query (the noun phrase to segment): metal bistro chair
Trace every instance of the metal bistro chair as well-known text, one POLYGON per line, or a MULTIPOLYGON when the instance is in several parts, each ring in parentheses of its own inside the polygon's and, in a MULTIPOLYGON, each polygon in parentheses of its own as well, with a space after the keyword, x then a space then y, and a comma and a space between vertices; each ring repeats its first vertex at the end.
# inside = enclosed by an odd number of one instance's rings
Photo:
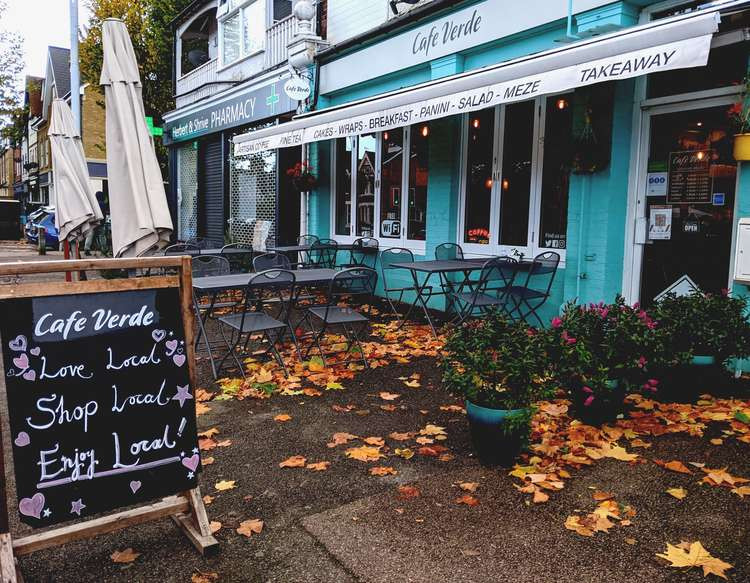
POLYGON ((544 324, 536 311, 547 301, 559 265, 560 257, 558 253, 550 251, 537 255, 530 266, 524 285, 512 285, 506 289, 508 298, 514 303, 508 313, 512 318, 522 319, 528 322, 527 317, 534 316, 542 328, 544 324), (533 284, 543 284, 537 288, 531 288, 532 278, 534 278, 533 284))
POLYGON ((237 351, 244 338, 242 356, 249 353, 248 347, 253 337, 260 337, 259 345, 267 341, 268 347, 265 352, 271 354, 284 371, 284 375, 288 376, 287 368, 276 346, 280 342, 287 331, 291 332, 288 321, 288 312, 293 297, 295 285, 295 275, 290 270, 270 269, 253 275, 247 285, 244 296, 242 311, 219 318, 220 330, 229 350, 220 362, 216 372, 220 371, 230 354, 245 379, 245 371, 237 351), (265 312, 272 305, 277 309, 273 315, 265 312), (224 332, 225 327, 232 331, 229 339, 224 332), (268 303, 273 298, 273 304, 268 303))
MULTIPOLYGON (((227 259, 219 256, 211 255, 199 255, 192 258, 191 264, 193 277, 210 277, 226 275, 230 274, 230 265, 227 259)), ((195 345, 197 349, 204 331, 205 323, 210 319, 218 319, 213 315, 213 311, 219 309, 233 309, 237 307, 238 301, 216 301, 216 293, 208 302, 201 298, 195 297, 195 304, 196 316, 201 319, 201 324, 195 340, 195 345)), ((209 340, 207 348, 210 350, 211 345, 209 340)))
POLYGON ((336 258, 338 250, 338 243, 331 239, 322 239, 313 243, 308 254, 309 260, 309 264, 305 267, 316 268, 324 268, 333 269, 336 265, 336 258))
POLYGON ((221 250, 221 255, 227 258, 230 264, 230 273, 247 273, 253 270, 253 250, 252 246, 244 243, 233 243, 222 246, 221 250))
MULTIPOLYGON (((356 267, 343 270, 335 274, 328 288, 325 306, 316 306, 307 309, 305 317, 310 322, 313 333, 312 341, 306 352, 305 359, 315 345, 317 347, 325 364, 326 355, 320 341, 330 327, 340 327, 346 339, 346 347, 343 352, 349 352, 353 346, 359 350, 362 363, 369 368, 367 360, 359 338, 361 333, 369 324, 369 319, 364 315, 349 305, 343 306, 338 305, 342 301, 368 297, 373 294, 377 283, 377 272, 373 269, 366 267, 356 267), (320 322, 320 330, 315 330, 312 321, 320 322)), ((351 362, 348 357, 344 362, 351 362)))
POLYGON ((379 243, 377 239, 369 237, 356 238, 350 251, 350 259, 349 263, 341 265, 342 268, 363 267, 369 267, 375 270, 377 261, 379 248, 379 243))
POLYGON ((219 242, 215 240, 209 238, 203 237, 194 237, 187 239, 186 244, 191 244, 197 246, 200 250, 207 249, 216 248, 220 248, 224 245, 223 241, 219 242))
POLYGON ((191 243, 178 243, 167 246, 164 250, 164 255, 196 255, 200 254, 201 249, 198 245, 191 243))
POLYGON ((287 256, 283 254, 274 252, 270 252, 264 254, 258 255, 253 258, 253 268, 255 272, 259 272, 271 269, 278 269, 291 270, 292 268, 291 262, 287 256))
MULTIPOLYGON (((389 281, 388 275, 397 272, 408 275, 406 270, 391 266, 395 263, 414 262, 414 256, 411 250, 403 248, 389 248, 380 252, 380 267, 385 298, 400 323, 401 317, 394 304, 391 294, 398 294, 398 298, 394 302, 401 303, 406 292, 412 292, 417 293, 417 286, 413 281, 412 277, 409 276, 409 283, 404 286, 391 286, 392 280, 389 281)), ((426 286, 422 292, 427 296, 427 301, 432 291, 432 286, 426 286)))
POLYGON ((435 260, 464 260, 464 255, 463 250, 460 245, 453 243, 442 243, 435 248, 435 260))
MULTIPOLYGON (((313 247, 311 246, 320 239, 317 236, 311 235, 301 235, 298 237, 297 244, 300 246, 304 246, 313 247)), ((304 267, 309 266, 310 262, 310 255, 309 251, 300 251, 298 255, 298 262, 293 266, 298 267, 304 267)))
POLYGON ((506 307, 508 291, 511 287, 516 273, 518 264, 516 260, 508 257, 489 259, 483 266, 479 279, 471 291, 460 291, 453 294, 454 305, 458 307, 458 322, 460 323, 475 315, 484 316, 491 308, 499 309, 507 313, 506 307))

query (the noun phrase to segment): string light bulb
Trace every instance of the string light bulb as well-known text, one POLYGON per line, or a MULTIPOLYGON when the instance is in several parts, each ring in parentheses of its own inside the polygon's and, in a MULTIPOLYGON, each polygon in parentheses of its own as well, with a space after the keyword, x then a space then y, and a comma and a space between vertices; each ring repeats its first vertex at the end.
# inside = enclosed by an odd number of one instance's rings
POLYGON ((476 129, 478 129, 480 126, 480 122, 479 118, 474 118, 472 122, 472 126, 476 129))
POLYGON ((563 110, 567 108, 568 106, 568 100, 562 98, 558 100, 557 99, 556 106, 559 110, 563 110))
POLYGON ((427 137, 429 134, 429 127, 426 125, 425 125, 421 128, 421 132, 420 132, 423 137, 427 137))
POLYGON ((386 130, 383 135, 384 140, 387 141, 389 140, 389 134, 386 130))
POLYGON ((488 178, 485 182, 485 186, 487 189, 491 189, 493 181, 492 178, 488 178))
POLYGON ((502 182, 502 189, 506 191, 509 189, 509 183, 508 179, 503 179, 502 182))
POLYGON ((697 154, 697 159, 702 161, 705 155, 703 151, 698 151, 697 154))

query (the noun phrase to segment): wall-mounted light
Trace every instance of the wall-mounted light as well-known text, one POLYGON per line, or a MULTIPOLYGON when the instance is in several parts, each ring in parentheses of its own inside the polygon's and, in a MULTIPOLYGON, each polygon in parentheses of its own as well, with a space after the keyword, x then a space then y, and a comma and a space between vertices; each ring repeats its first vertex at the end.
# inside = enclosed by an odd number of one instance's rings
POLYGON ((389 134, 386 130, 386 132, 384 132, 383 137, 384 140, 387 141, 389 140, 389 134))
POLYGON ((697 122, 696 121, 696 125, 697 127, 701 127, 703 126, 703 122, 699 122, 701 121, 697 122))
POLYGON ((562 98, 558 99, 556 103, 556 108, 557 106, 558 110, 563 110, 567 108, 569 104, 567 100, 562 98))
POLYGON ((485 182, 485 186, 487 189, 491 189, 492 187, 493 182, 492 178, 488 178, 485 182))
POLYGON ((429 134, 429 126, 425 125, 421 128, 420 132, 423 137, 427 137, 429 134))
POLYGON ((480 122, 479 118, 474 118, 472 122, 472 126, 476 129, 478 129, 480 126, 480 122))
POLYGON ((698 160, 702 160, 704 158, 705 154, 703 151, 701 151, 697 152, 697 156, 696 154, 698 160))
POLYGON ((502 182, 502 189, 507 191, 509 188, 509 183, 508 179, 503 179, 502 182))

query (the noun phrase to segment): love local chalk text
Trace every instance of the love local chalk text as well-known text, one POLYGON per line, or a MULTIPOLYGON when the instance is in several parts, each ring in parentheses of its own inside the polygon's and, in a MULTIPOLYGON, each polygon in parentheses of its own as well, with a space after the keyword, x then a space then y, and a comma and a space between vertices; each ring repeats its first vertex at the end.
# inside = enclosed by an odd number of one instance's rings
POLYGON ((189 380, 187 354, 177 288, 38 298, 13 299, 0 302, 0 335, 8 397, 20 520, 35 527, 43 526, 194 488, 201 463, 196 438, 194 397, 189 380))

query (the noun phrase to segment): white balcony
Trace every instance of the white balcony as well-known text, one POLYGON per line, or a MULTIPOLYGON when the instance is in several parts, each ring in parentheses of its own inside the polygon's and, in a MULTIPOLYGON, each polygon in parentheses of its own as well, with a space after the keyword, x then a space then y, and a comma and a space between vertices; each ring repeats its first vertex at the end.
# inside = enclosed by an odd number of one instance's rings
POLYGON ((201 65, 178 79, 176 85, 176 107, 180 108, 210 96, 220 91, 227 86, 217 83, 218 79, 217 74, 218 60, 214 58, 201 65))

